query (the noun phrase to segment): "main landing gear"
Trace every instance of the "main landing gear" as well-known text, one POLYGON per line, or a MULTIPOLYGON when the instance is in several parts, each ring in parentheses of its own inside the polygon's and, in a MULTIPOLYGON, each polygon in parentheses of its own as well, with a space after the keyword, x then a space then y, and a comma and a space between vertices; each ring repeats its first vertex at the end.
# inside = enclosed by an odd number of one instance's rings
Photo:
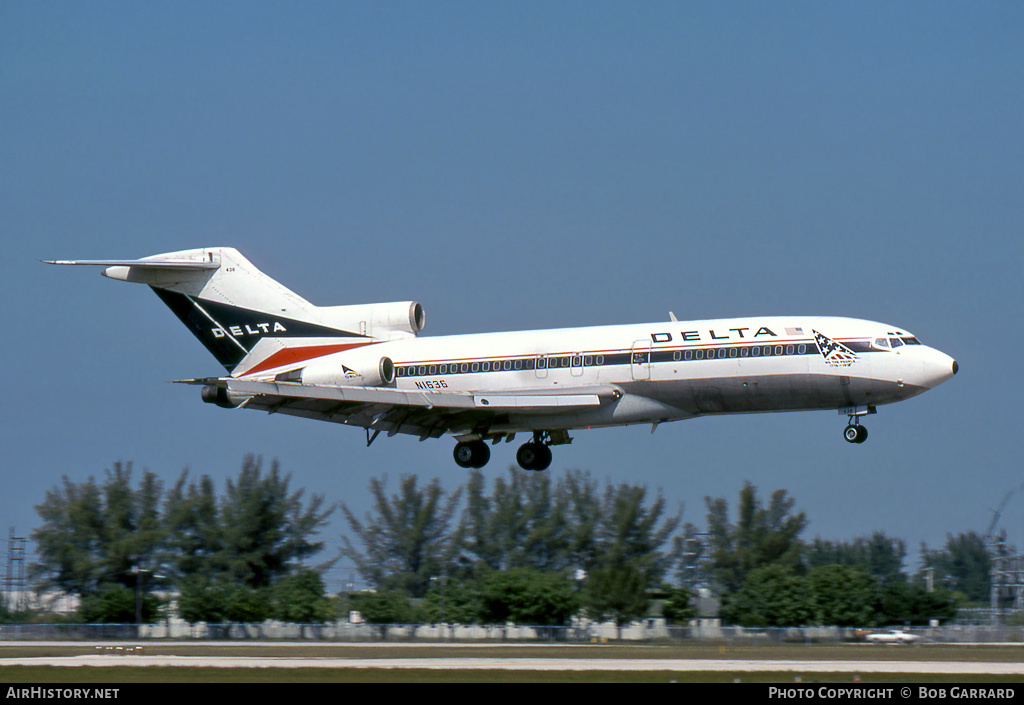
POLYGON ((552 453, 549 447, 539 440, 535 440, 524 444, 519 448, 516 455, 517 462, 524 470, 539 471, 545 470, 550 466, 552 459, 552 453))
POLYGON ((488 461, 490 457, 490 451, 485 442, 480 440, 457 443, 454 449, 453 454, 456 464, 464 468, 473 468, 478 469, 483 467, 488 461))
MULTIPOLYGON (((546 470, 552 462, 552 453, 549 446, 570 443, 572 439, 565 430, 561 431, 533 431, 533 440, 520 446, 516 454, 517 463, 525 470, 536 471, 546 470)), ((490 457, 490 451, 484 440, 472 440, 457 443, 453 452, 454 461, 461 467, 479 469, 487 463, 490 457)), ((505 436, 506 442, 512 440, 512 434, 505 436)), ((497 443, 502 436, 496 435, 493 442, 497 443)))

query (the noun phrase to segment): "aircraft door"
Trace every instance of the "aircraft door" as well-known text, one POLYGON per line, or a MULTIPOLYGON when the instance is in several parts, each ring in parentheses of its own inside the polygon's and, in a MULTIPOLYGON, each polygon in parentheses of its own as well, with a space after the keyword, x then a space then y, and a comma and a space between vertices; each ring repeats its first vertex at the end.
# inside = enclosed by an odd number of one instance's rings
POLYGON ((539 355, 536 359, 534 366, 535 374, 538 379, 545 379, 548 375, 548 360, 545 355, 539 355))
POLYGON ((583 375, 584 369, 584 355, 580 352, 576 352, 571 356, 570 363, 570 374, 574 377, 579 377, 583 375))
POLYGON ((641 340, 634 343, 632 347, 631 356, 631 375, 633 380, 641 381, 650 379, 651 340, 641 340))

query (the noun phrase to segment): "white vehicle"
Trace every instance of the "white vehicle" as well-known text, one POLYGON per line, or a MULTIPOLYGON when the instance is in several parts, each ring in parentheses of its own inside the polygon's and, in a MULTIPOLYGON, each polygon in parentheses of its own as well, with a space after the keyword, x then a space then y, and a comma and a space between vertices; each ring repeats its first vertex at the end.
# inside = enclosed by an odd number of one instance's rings
POLYGON ((424 308, 416 302, 317 307, 263 274, 233 248, 212 247, 170 253, 137 260, 49 261, 53 264, 104 266, 103 274, 112 279, 148 284, 227 370, 229 375, 179 381, 202 386, 202 400, 227 408, 246 408, 364 427, 368 446, 381 432, 413 434, 421 439, 455 436, 454 460, 462 467, 482 467, 489 460, 491 444, 525 433, 532 439, 518 448, 517 461, 524 469, 545 470, 551 462, 550 446, 571 443, 571 430, 645 423, 653 425, 705 415, 807 410, 837 410, 849 419, 843 438, 861 444, 868 434, 860 419, 878 406, 911 398, 951 378, 959 368, 951 356, 921 344, 912 334, 891 325, 849 318, 797 316, 678 321, 628 325, 418 338, 424 324, 424 308))
POLYGON ((912 643, 920 641, 920 637, 914 634, 902 630, 892 629, 891 630, 869 634, 865 638, 870 643, 900 644, 905 643, 912 643))

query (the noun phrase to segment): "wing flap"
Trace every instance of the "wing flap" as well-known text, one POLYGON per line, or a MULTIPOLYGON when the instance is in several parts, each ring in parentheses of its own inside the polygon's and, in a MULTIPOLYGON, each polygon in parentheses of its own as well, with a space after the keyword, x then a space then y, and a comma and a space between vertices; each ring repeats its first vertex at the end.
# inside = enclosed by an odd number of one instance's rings
POLYGON ((556 395, 473 395, 475 408, 495 410, 513 410, 522 411, 551 410, 561 411, 569 408, 599 406, 602 402, 599 394, 576 394, 571 393, 556 395))
POLYGON ((328 421, 386 432, 390 436, 400 433, 417 435, 422 439, 439 436, 454 429, 469 429, 489 426, 495 418, 512 414, 555 414, 591 408, 621 398, 622 391, 610 385, 560 389, 541 389, 502 391, 495 394, 480 392, 432 391, 356 386, 318 386, 285 381, 271 381, 229 378, 203 378, 176 382, 217 387, 226 392, 225 397, 244 408, 328 421))
POLYGON ((594 407, 622 397, 622 391, 612 385, 559 389, 532 389, 498 392, 500 393, 408 390, 380 387, 346 386, 320 386, 284 381, 265 381, 229 378, 204 378, 193 380, 178 380, 183 383, 221 386, 236 396, 271 396, 285 399, 330 401, 355 405, 381 405, 391 407, 409 407, 430 410, 434 408, 452 410, 481 410, 497 412, 544 410, 561 411, 573 408, 594 407))
POLYGON ((338 386, 317 386, 291 382, 269 381, 258 381, 222 378, 217 382, 223 384, 230 392, 241 395, 265 395, 298 399, 312 399, 359 404, 381 404, 391 406, 407 406, 428 409, 439 407, 454 409, 471 409, 475 408, 472 395, 448 392, 425 392, 376 387, 338 386))

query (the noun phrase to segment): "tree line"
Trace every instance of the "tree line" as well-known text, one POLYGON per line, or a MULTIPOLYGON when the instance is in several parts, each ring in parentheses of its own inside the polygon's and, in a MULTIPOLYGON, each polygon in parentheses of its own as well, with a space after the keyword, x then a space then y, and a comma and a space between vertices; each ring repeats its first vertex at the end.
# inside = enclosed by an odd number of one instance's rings
POLYGON ((465 485, 449 493, 435 480, 423 486, 415 475, 402 476, 395 492, 388 493, 386 478, 371 481, 372 509, 360 518, 341 505, 355 543, 346 536, 343 553, 377 592, 355 597, 352 604, 376 621, 516 622, 560 625, 581 612, 593 619, 624 622, 646 616, 656 598, 668 620, 680 622, 695 616, 694 595, 700 592, 718 597, 723 622, 748 626, 922 624, 951 618, 959 605, 988 599, 988 552, 975 533, 949 536, 944 550, 922 548, 923 568, 913 575, 905 573, 906 543, 878 532, 846 542, 802 539, 809 521, 785 490, 776 490, 765 503, 749 481, 740 492, 734 518, 726 498, 705 497, 707 530, 682 521, 682 509, 669 513, 660 492, 653 495, 642 485, 599 483, 586 472, 568 471, 555 481, 550 474, 523 473, 511 468, 507 476, 497 476, 490 491, 483 473, 472 470, 465 485))
POLYGON ((733 512, 726 498, 705 497, 706 530, 683 520, 682 507, 669 508, 661 492, 640 485, 596 480, 588 472, 571 470, 558 477, 513 469, 491 478, 472 470, 461 487, 449 491, 436 479, 424 483, 415 475, 402 475, 393 488, 387 475, 370 480, 371 507, 362 517, 341 505, 347 528, 340 557, 350 560, 371 590, 348 594, 332 608, 321 576, 330 563, 307 565, 324 547, 317 538, 333 509, 320 494, 305 500, 274 460, 268 472, 259 457, 248 455, 221 495, 208 475, 193 480, 185 470, 170 487, 147 470, 134 485, 132 464, 115 463, 102 481, 73 482, 66 477, 35 507, 43 523, 32 533, 38 560, 29 569, 38 590, 54 589, 80 597, 79 620, 120 622, 157 620, 165 606, 157 596, 176 593, 178 613, 189 622, 323 621, 353 609, 377 623, 411 622, 564 624, 580 613, 596 620, 628 621, 649 615, 653 600, 667 619, 681 623, 696 615, 695 594, 715 596, 724 622, 750 626, 914 624, 951 617, 958 605, 988 599, 988 550, 975 533, 950 535, 943 550, 922 549, 923 567, 912 575, 905 572, 906 544, 881 532, 844 542, 803 539, 809 521, 785 490, 776 490, 764 501, 750 482, 741 490, 733 512))
POLYGON ((304 490, 290 490, 290 475, 282 475, 276 460, 266 472, 260 457, 247 455, 236 478, 227 481, 224 493, 218 497, 213 480, 207 474, 194 481, 185 470, 169 488, 153 473, 146 470, 134 487, 132 463, 115 463, 101 483, 92 478, 76 483, 65 477, 35 507, 43 523, 30 534, 36 545, 37 561, 30 566, 29 575, 38 591, 55 590, 81 598, 77 618, 89 622, 149 622, 160 618, 164 604, 156 595, 177 592, 179 615, 190 622, 252 622, 273 618, 299 622, 322 621, 330 615, 320 571, 303 563, 323 550, 323 542, 314 540, 333 509, 320 494, 303 501, 304 490))

